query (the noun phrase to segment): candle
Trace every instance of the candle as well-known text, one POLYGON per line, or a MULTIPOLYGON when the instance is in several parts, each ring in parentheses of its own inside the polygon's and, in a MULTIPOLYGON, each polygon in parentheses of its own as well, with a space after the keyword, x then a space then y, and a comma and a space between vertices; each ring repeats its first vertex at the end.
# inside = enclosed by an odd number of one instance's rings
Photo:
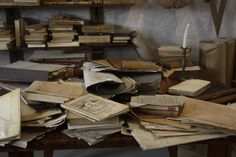
POLYGON ((188 32, 190 25, 190 24, 189 22, 186 26, 184 33, 183 44, 183 48, 186 48, 187 46, 187 40, 188 32))

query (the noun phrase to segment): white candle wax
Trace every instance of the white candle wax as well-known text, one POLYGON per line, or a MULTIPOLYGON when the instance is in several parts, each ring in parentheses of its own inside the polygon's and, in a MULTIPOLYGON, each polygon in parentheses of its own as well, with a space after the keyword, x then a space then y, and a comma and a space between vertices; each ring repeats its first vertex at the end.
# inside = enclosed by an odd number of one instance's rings
POLYGON ((183 44, 183 48, 186 48, 187 46, 187 40, 188 32, 190 25, 190 24, 189 22, 186 26, 184 33, 183 44))

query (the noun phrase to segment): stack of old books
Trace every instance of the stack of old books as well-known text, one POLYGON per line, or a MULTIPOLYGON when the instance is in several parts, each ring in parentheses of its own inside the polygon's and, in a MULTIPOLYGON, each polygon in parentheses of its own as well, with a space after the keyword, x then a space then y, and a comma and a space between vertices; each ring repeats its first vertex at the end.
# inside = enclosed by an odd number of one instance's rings
POLYGON ((128 111, 129 110, 128 105, 121 104, 92 94, 87 94, 83 96, 75 99, 67 103, 61 104, 61 106, 70 111, 67 117, 68 121, 68 130, 65 130, 64 133, 71 137, 85 140, 89 145, 95 144, 104 140, 107 136, 117 132, 121 132, 122 121, 121 123, 118 116, 128 111))
POLYGON ((23 92, 23 96, 27 102, 29 102, 34 106, 41 109, 48 105, 52 107, 46 111, 41 112, 37 112, 28 116, 27 115, 22 118, 24 122, 22 125, 26 127, 34 127, 38 126, 51 128, 59 125, 64 122, 65 114, 68 110, 67 120, 68 130, 65 130, 64 133, 71 137, 76 138, 82 139, 86 141, 90 144, 94 144, 106 139, 104 138, 113 133, 121 131, 121 127, 122 123, 118 116, 128 111, 129 109, 128 105, 121 104, 104 98, 87 93, 83 82, 69 82, 61 81, 55 82, 35 81, 23 92), (61 107, 65 109, 63 113, 59 108, 55 108, 59 103, 61 107), (44 104, 43 106, 39 104, 44 104))
POLYGON ((93 2, 93 0, 63 0, 57 1, 59 0, 55 1, 57 0, 44 0, 43 3, 43 4, 50 5, 72 5, 87 4, 92 4, 93 2))
POLYGON ((78 38, 78 34, 76 31, 76 26, 83 25, 84 23, 84 21, 79 18, 74 18, 67 16, 54 16, 49 22, 49 29, 51 33, 52 40, 49 42, 48 43, 48 47, 74 47, 79 46, 78 38))
POLYGON ((68 129, 63 131, 63 133, 73 138, 83 139, 85 141, 90 145, 92 145, 102 141, 108 136, 114 133, 119 132, 121 131, 122 123, 123 123, 119 118, 118 116, 117 116, 107 119, 97 122, 92 122, 89 120, 78 115, 73 113, 74 112, 68 112, 67 121, 68 129))
MULTIPOLYGON (((22 90, 17 87, 18 85, 14 86, 10 84, 0 83, 0 86, 3 90, 12 91, 4 96, 0 97, 0 102, 7 105, 2 109, 0 109, 6 113, 1 113, 1 118, 7 121, 1 125, 1 133, 4 129, 4 136, 1 136, 0 140, 0 144, 5 144, 10 143, 8 144, 16 146, 26 148, 28 143, 33 140, 39 136, 43 135, 47 132, 56 129, 56 127, 64 123, 66 116, 66 112, 61 110, 60 105, 58 105, 54 102, 48 102, 46 103, 40 100, 43 99, 50 99, 50 96, 43 96, 43 93, 40 97, 39 95, 40 101, 37 97, 37 93, 33 94, 34 100, 28 99, 29 96, 22 90), (7 138, 2 142, 2 138, 7 138), (10 99, 15 99, 11 101, 10 99)), ((20 87, 25 90, 25 87, 20 87)))
POLYGON ((149 96, 145 96, 139 95, 141 96, 135 96, 131 98, 131 100, 130 105, 134 113, 138 115, 139 116, 146 117, 144 116, 152 117, 150 116, 157 117, 178 117, 180 114, 183 108, 183 97, 179 96, 174 96, 170 97, 169 95, 163 95, 149 96))
MULTIPOLYGON (((169 108, 169 105, 174 104, 184 103, 182 111, 178 117, 170 117, 166 118, 155 116, 148 116, 144 117, 134 113, 133 115, 137 116, 139 121, 126 119, 132 135, 144 150, 155 149, 176 145, 188 143, 205 140, 224 137, 235 134, 235 124, 232 123, 232 120, 235 116, 235 106, 227 106, 218 104, 190 98, 184 97, 176 99, 176 96, 164 95, 158 95, 156 96, 144 96, 140 99, 135 98, 131 100, 131 104, 136 106, 146 104, 151 104, 152 108, 157 107, 156 102, 165 102, 166 108, 169 108), (218 115, 219 111, 224 114, 218 115)), ((147 108, 143 108, 144 111, 147 108)))
POLYGON ((79 38, 79 42, 82 44, 106 43, 110 43, 111 34, 115 32, 115 26, 113 25, 86 25, 82 27, 82 31, 83 35, 80 35, 79 38))
POLYGON ((4 6, 14 5, 14 0, 1 0, 1 5, 4 6))
POLYGON ((35 6, 40 5, 40 0, 14 0, 15 4, 19 5, 28 6, 35 6))
POLYGON ((23 82, 32 82, 36 80, 46 81, 51 80, 51 81, 59 79, 62 79, 67 77, 68 70, 67 66, 63 65, 53 64, 41 64, 32 62, 24 61, 19 61, 6 65, 0 67, 0 80, 4 81, 23 82))
POLYGON ((13 32, 9 29, 6 28, 3 22, 0 24, 0 50, 7 50, 13 45, 14 37, 13 32))
POLYGON ((125 33, 121 34, 117 33, 118 34, 113 34, 112 39, 112 43, 114 43, 127 44, 131 39, 130 35, 128 34, 123 34, 125 33))
POLYGON ((27 34, 25 35, 25 39, 27 46, 27 47, 31 48, 38 47, 46 47, 46 43, 48 35, 47 28, 45 25, 41 24, 31 24, 33 25, 28 25, 26 26, 26 30, 27 34))
POLYGON ((118 0, 120 1, 116 0, 103 0, 103 4, 133 4, 137 1, 135 0, 118 0))
MULTIPOLYGON (((183 56, 182 49, 178 46, 170 45, 172 46, 161 46, 158 50, 159 61, 161 65, 165 65, 167 64, 172 68, 180 68, 182 65, 183 56)), ((186 66, 192 66, 192 58, 191 49, 188 49, 186 56, 186 66)))

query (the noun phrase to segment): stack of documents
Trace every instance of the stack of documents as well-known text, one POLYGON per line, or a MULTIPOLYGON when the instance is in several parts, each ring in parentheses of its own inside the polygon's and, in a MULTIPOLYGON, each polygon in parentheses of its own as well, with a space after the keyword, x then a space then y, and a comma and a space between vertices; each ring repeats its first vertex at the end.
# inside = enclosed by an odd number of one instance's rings
POLYGON ((6 81, 25 82, 32 82, 36 80, 46 81, 49 80, 55 80, 60 79, 65 77, 68 71, 67 66, 54 64, 41 64, 32 62, 22 61, 18 61, 8 65, 2 66, 0 68, 0 80, 6 81))
POLYGON ((235 124, 233 122, 236 117, 236 111, 234 107, 222 105, 205 101, 189 98, 184 98, 184 106, 183 110, 178 118, 170 118, 148 117, 139 117, 139 121, 127 120, 130 129, 132 134, 137 141, 144 150, 161 148, 176 145, 199 141, 217 138, 225 137, 236 134, 235 124))
POLYGON ((115 26, 113 25, 86 25, 82 27, 82 31, 83 35, 79 35, 79 42, 82 44, 88 44, 105 43, 110 43, 111 34, 115 32, 115 26))
POLYGON ((70 100, 77 98, 85 94, 86 92, 83 83, 77 83, 60 81, 58 82, 50 82, 38 81, 34 81, 25 91, 24 93, 24 97, 29 101, 45 102, 50 103, 59 104, 67 102, 70 100))
POLYGON ((181 96, 160 95, 155 95, 157 96, 135 96, 131 98, 131 100, 130 105, 133 111, 136 114, 140 117, 140 116, 145 117, 152 117, 150 116, 157 117, 178 117, 183 109, 184 105, 184 98, 181 96))
POLYGON ((183 129, 176 127, 171 127, 165 126, 168 124, 166 124, 159 126, 159 124, 153 123, 144 123, 144 124, 147 128, 146 128, 136 121, 129 121, 128 124, 132 135, 136 140, 139 144, 142 149, 145 150, 157 149, 171 146, 189 143, 199 141, 207 140, 216 138, 220 138, 229 136, 223 133, 218 133, 217 131, 213 132, 209 131, 205 129, 206 132, 201 132, 184 129, 183 129), (152 129, 146 129, 149 127, 152 127, 152 129))
POLYGON ((31 48, 36 47, 46 47, 46 43, 48 34, 46 26, 45 26, 41 24, 34 24, 30 25, 27 25, 26 27, 27 35, 25 35, 25 39, 27 46, 27 47, 31 48))
POLYGON ((103 0, 103 3, 106 4, 135 4, 136 0, 103 0))
POLYGON ((86 34, 93 33, 115 33, 115 26, 113 25, 86 25, 82 26, 82 32, 86 34))
POLYGON ((71 1, 66 0, 62 0, 58 1, 58 0, 57 1, 53 0, 43 0, 43 4, 48 5, 71 5, 86 4, 92 4, 94 0, 69 0, 71 1))
POLYGON ((14 0, 15 4, 25 6, 35 6, 40 5, 40 0, 14 0))
POLYGON ((95 144, 102 141, 109 135, 113 133, 118 132, 121 130, 122 122, 121 123, 118 116, 114 117, 104 120, 97 122, 92 122, 78 115, 71 112, 69 112, 67 118, 67 120, 68 130, 63 131, 65 134, 71 137, 85 140, 90 145, 95 144))
MULTIPOLYGON (((55 108, 47 108, 41 109, 35 112, 28 115, 22 116, 21 115, 22 121, 22 126, 25 127, 38 127, 49 128, 53 128, 58 126, 64 123, 65 122, 66 114, 65 112, 62 112, 60 108, 56 108, 56 105, 55 108)), ((42 106, 44 104, 40 104, 40 103, 36 105, 40 105, 42 106)))
MULTIPOLYGON (((158 49, 158 53, 160 64, 167 64, 172 68, 178 68, 182 67, 183 54, 182 49, 178 46, 171 45, 169 46, 162 46, 159 48, 158 49)), ((186 66, 192 66, 192 56, 191 49, 189 49, 186 54, 186 66)))
POLYGON ((78 38, 78 34, 76 31, 75 27, 79 25, 83 25, 84 23, 84 21, 78 18, 72 18, 68 16, 56 16, 49 20, 49 29, 51 33, 52 40, 49 42, 48 43, 48 47, 74 47, 79 46, 78 38))
POLYGON ((130 35, 126 34, 122 33, 124 34, 118 33, 114 34, 113 33, 112 39, 112 43, 124 43, 122 44, 128 43, 131 39, 130 35))
POLYGON ((0 50, 8 50, 13 44, 15 38, 14 37, 13 32, 9 29, 6 28, 2 22, 0 29, 0 50))
POLYGON ((1 0, 1 5, 4 6, 14 5, 14 0, 1 0))
POLYGON ((62 111, 59 105, 47 103, 38 102, 34 101, 27 101, 23 96, 23 89, 21 92, 17 87, 17 86, 4 83, 0 83, 1 88, 7 91, 11 91, 11 92, 1 97, 0 96, 0 101, 5 101, 1 103, 9 106, 1 110, 5 112, 1 114, 4 118, 0 125, 3 125, 0 127, 6 131, 4 132, 1 131, 1 136, 8 139, 1 140, 0 143, 1 145, 8 144, 24 148, 26 148, 28 143, 33 140, 39 136, 43 135, 47 132, 56 129, 56 127, 64 123, 66 116, 66 111, 62 111), (7 128, 5 128, 5 124, 8 124, 7 128), (14 135, 17 131, 19 135, 14 135), (13 119, 14 123, 10 124, 13 119), (11 107, 11 111, 7 108, 11 107), (11 116, 7 119, 7 115, 11 116), (17 104, 19 105, 17 108, 17 104), (4 121, 8 120, 8 122, 4 121), (10 131, 7 129, 11 129, 10 131), (19 101, 19 103, 16 102, 19 101), (14 105, 14 107, 11 106, 14 105), (9 119, 11 117, 11 121, 10 119, 9 119))

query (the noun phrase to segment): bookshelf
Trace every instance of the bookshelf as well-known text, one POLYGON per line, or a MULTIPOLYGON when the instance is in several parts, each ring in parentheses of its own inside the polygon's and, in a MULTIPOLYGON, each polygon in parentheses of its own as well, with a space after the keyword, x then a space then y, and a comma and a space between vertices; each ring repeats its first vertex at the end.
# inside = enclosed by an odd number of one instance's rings
MULTIPOLYGON (((14 24, 14 20, 19 19, 21 18, 21 14, 20 10, 22 9, 35 8, 51 8, 49 9, 58 8, 79 8, 83 7, 84 8, 88 8, 90 12, 90 24, 104 24, 104 8, 107 7, 129 7, 135 4, 133 3, 128 4, 124 3, 126 4, 72 4, 41 4, 37 6, 29 6, 9 5, 1 5, 0 3, 0 8, 5 10, 6 16, 6 23, 9 24, 14 24)), ((72 49, 76 50, 80 47, 76 47, 50 48, 37 48, 17 47, 13 46, 13 47, 9 49, 9 54, 10 62, 14 62, 18 60, 24 60, 24 51, 38 49, 46 49, 44 50, 53 49, 72 49)), ((130 47, 134 47, 134 45, 130 42, 126 44, 116 44, 112 43, 108 44, 90 44, 80 45, 83 47, 88 47, 92 49, 92 51, 103 52, 95 55, 91 54, 93 59, 104 58, 104 48, 130 47)))

